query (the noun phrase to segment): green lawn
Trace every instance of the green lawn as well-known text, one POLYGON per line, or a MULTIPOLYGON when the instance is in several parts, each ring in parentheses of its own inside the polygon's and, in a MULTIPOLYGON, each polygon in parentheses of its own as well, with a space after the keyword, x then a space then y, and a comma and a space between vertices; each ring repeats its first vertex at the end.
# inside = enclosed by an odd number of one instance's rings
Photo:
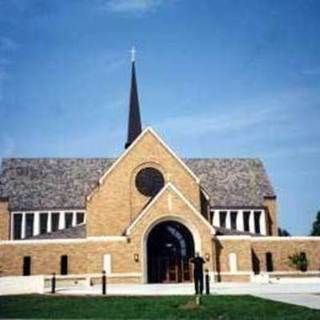
POLYGON ((204 296, 200 307, 195 307, 193 297, 187 296, 141 297, 86 297, 26 295, 24 296, 6 296, 0 297, 0 318, 27 318, 58 319, 65 318, 110 319, 213 319, 221 320, 234 319, 238 320, 255 319, 300 319, 298 320, 320 319, 320 312, 306 308, 270 301, 250 296, 212 296, 208 297, 204 296))

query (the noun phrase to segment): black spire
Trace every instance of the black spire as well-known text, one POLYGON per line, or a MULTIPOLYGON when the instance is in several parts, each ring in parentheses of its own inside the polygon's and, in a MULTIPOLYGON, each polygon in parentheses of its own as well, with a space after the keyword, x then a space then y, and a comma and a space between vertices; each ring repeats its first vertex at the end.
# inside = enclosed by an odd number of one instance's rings
POLYGON ((137 84, 136 80, 135 67, 135 51, 136 50, 132 49, 132 58, 131 83, 130 96, 129 105, 129 109, 128 130, 127 141, 124 148, 128 148, 131 144, 137 137, 142 132, 139 102, 137 84))

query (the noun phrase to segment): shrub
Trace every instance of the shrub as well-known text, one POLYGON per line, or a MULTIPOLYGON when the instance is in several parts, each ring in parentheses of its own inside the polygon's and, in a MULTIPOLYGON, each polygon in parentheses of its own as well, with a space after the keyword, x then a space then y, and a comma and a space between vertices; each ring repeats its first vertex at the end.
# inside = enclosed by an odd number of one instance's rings
POLYGON ((302 271, 306 271, 308 266, 308 261, 304 252, 299 252, 301 253, 296 253, 288 257, 290 262, 290 265, 294 267, 298 270, 302 271))

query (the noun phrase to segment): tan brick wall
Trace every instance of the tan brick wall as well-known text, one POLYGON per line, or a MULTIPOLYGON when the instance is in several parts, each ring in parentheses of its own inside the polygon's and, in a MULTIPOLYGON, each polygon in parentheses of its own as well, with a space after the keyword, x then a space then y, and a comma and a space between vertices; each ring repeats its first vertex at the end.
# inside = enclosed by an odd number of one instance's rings
POLYGON ((280 237, 273 240, 267 240, 263 241, 261 240, 252 242, 252 247, 255 253, 259 260, 260 264, 260 271, 266 271, 266 252, 272 252, 274 271, 295 271, 296 269, 289 264, 288 256, 294 254, 294 253, 305 252, 307 256, 309 263, 308 270, 316 271, 320 269, 320 237, 311 237, 307 240, 295 240, 294 238, 286 237, 282 239, 280 237))
POLYGON ((7 240, 9 239, 10 227, 10 215, 8 209, 8 202, 0 200, 0 240, 7 240))
POLYGON ((201 247, 201 253, 204 257, 207 252, 211 259, 205 264, 204 268, 208 268, 211 272, 213 269, 213 257, 212 236, 208 227, 190 208, 173 190, 167 189, 158 199, 158 200, 135 226, 129 236, 135 252, 139 252, 143 269, 145 265, 144 249, 144 243, 147 239, 147 236, 154 226, 161 221, 165 221, 172 220, 177 221, 185 225, 193 235, 194 241, 200 243, 201 247))
POLYGON ((110 235, 121 235, 132 221, 142 209, 149 199, 139 194, 135 186, 135 175, 138 170, 144 166, 153 166, 162 171, 167 182, 169 181, 176 185, 197 208, 200 209, 200 191, 199 186, 195 180, 185 168, 166 149, 150 131, 147 131, 133 148, 124 157, 105 179, 102 185, 95 190, 87 204, 87 233, 89 236, 110 235))
POLYGON ((70 243, 66 244, 58 243, 43 244, 39 241, 35 244, 13 244, 0 245, 0 257, 1 275, 22 275, 23 256, 31 256, 32 262, 32 274, 50 274, 54 272, 60 274, 60 257, 63 255, 68 255, 68 273, 71 274, 97 273, 101 273, 103 266, 103 254, 111 254, 112 260, 112 273, 117 273, 140 272, 140 264, 133 262, 132 247, 129 243, 116 241, 114 242, 100 242, 70 243))
POLYGON ((264 205, 266 209, 266 220, 267 226, 266 231, 267 229, 267 235, 277 236, 278 234, 278 220, 277 207, 277 203, 276 199, 265 199, 264 201, 264 205))
POLYGON ((252 270, 251 255, 251 243, 250 239, 245 239, 233 240, 223 239, 223 236, 214 239, 214 244, 216 256, 216 263, 215 270, 218 272, 230 272, 229 261, 229 253, 235 253, 237 257, 237 271, 246 272, 252 270))

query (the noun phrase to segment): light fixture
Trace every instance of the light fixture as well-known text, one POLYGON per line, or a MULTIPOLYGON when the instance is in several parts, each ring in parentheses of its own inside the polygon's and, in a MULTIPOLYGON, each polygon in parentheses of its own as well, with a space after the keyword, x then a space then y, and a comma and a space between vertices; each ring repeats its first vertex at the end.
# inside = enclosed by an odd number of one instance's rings
POLYGON ((205 255, 205 260, 208 261, 210 260, 210 255, 211 254, 207 253, 205 255))
POLYGON ((134 255, 134 260, 135 262, 139 262, 139 255, 140 254, 136 253, 134 255))

